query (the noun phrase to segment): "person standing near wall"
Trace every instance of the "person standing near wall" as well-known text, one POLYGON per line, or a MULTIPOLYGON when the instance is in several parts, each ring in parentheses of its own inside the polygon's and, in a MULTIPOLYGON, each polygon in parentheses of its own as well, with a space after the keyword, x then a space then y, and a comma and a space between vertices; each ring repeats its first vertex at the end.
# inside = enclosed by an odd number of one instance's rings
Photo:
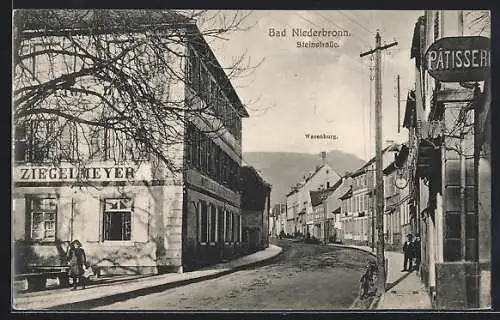
POLYGON ((70 245, 67 256, 68 263, 70 268, 69 269, 69 275, 73 280, 73 286, 71 290, 76 290, 79 283, 82 287, 82 289, 85 289, 85 278, 83 277, 84 271, 84 267, 86 264, 86 256, 81 244, 79 240, 74 240, 70 245))
POLYGON ((407 241, 403 244, 404 262, 404 267, 402 271, 411 271, 413 263, 412 236, 413 235, 409 234, 407 236, 407 241))
POLYGON ((421 245, 420 236, 418 233, 415 238, 413 249, 413 255, 415 258, 415 270, 419 271, 420 264, 421 260, 421 245))

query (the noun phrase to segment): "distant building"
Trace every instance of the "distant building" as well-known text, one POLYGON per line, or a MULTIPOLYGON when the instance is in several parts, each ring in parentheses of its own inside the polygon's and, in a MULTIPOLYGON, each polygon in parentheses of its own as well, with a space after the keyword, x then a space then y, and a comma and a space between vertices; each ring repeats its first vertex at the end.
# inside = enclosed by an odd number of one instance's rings
POLYGON ((270 235, 274 236, 275 237, 279 236, 283 231, 284 233, 284 227, 286 216, 286 203, 277 203, 273 208, 270 217, 269 222, 270 220, 270 235))
MULTIPOLYGON (((367 163, 357 170, 349 174, 350 188, 339 197, 342 202, 341 209, 341 215, 343 242, 374 246, 377 240, 375 200, 375 158, 371 158, 367 163)), ((391 143, 382 150, 382 161, 387 167, 393 160, 393 153, 391 152, 398 144, 391 143)), ((384 234, 393 234, 393 228, 397 228, 392 221, 389 212, 384 212, 384 234)), ((387 190, 391 190, 391 197, 394 187, 387 187, 387 190)))
POLYGON ((269 246, 269 226, 271 185, 265 181, 253 167, 243 166, 241 169, 241 184, 246 187, 243 189, 241 206, 242 210, 242 224, 243 244, 252 252, 263 249, 269 246))
POLYGON ((386 248, 392 249, 400 251, 407 235, 411 233, 413 228, 411 222, 410 215, 410 211, 413 205, 409 190, 408 176, 403 173, 407 169, 403 167, 406 161, 408 146, 404 145, 395 145, 387 152, 393 152, 395 156, 388 166, 384 163, 385 167, 383 171, 384 177, 384 231, 386 248), (402 185, 398 185, 397 179, 406 178, 406 183, 402 185))
POLYGON ((327 202, 329 225, 329 237, 333 237, 334 241, 342 241, 342 220, 341 210, 342 202, 339 198, 343 195, 349 190, 352 184, 352 179, 348 176, 344 176, 332 187, 333 191, 327 198, 327 202))
POLYGON ((305 179, 294 187, 293 187, 291 192, 287 194, 287 218, 286 233, 292 234, 299 233, 303 235, 307 232, 307 213, 312 212, 312 207, 310 195, 310 191, 325 188, 329 188, 332 186, 341 178, 339 174, 334 171, 331 166, 330 166, 324 162, 322 165, 317 166, 315 170, 308 175, 303 177, 305 179))

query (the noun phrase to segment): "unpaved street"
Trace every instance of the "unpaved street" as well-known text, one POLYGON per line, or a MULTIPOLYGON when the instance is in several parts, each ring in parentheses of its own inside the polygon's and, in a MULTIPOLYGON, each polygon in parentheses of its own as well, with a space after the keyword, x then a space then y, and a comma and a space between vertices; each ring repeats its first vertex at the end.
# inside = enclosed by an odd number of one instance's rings
POLYGON ((277 262, 253 269, 240 271, 221 277, 127 300, 98 308, 101 310, 118 309, 129 310, 217 310, 306 309, 311 310, 344 309, 349 308, 358 295, 359 281, 363 268, 372 257, 365 253, 350 249, 293 242, 289 240, 281 240, 276 244, 283 247, 283 255, 277 262))

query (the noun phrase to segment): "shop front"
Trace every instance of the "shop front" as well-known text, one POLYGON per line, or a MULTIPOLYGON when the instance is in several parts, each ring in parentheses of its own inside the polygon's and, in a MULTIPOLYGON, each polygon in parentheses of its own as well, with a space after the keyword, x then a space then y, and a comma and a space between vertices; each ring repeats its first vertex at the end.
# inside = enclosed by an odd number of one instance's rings
MULTIPOLYGON (((242 214, 240 206, 241 200, 239 194, 192 169, 186 170, 185 197, 184 207, 185 211, 185 221, 183 233, 184 237, 183 246, 183 266, 185 270, 191 270, 208 265, 231 259, 243 254, 247 248, 243 243, 244 239, 254 235, 252 230, 242 230, 242 214)), ((262 214, 258 217, 262 220, 262 214)))
POLYGON ((172 182, 153 183, 151 177, 151 168, 150 164, 132 165, 117 165, 110 163, 95 163, 85 169, 68 166, 18 166, 14 168, 15 187, 13 193, 13 225, 15 274, 21 274, 43 272, 64 268, 67 264, 66 255, 70 241, 77 240, 81 242, 86 253, 87 260, 97 275, 116 274, 155 274, 167 269, 178 270, 181 266, 181 245, 182 211, 182 187, 172 182), (163 221, 170 221, 167 226, 163 221), (81 180, 83 173, 85 180, 81 180))

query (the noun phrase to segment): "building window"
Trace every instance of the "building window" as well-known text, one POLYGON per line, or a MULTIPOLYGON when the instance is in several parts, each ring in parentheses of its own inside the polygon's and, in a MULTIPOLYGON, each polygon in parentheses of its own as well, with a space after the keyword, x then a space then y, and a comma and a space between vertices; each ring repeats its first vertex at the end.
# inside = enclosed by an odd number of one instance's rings
POLYGON ((200 94, 201 98, 205 101, 205 103, 209 104, 208 100, 210 96, 210 76, 208 71, 204 65, 202 65, 201 72, 200 94))
POLYGON ((210 99, 209 97, 211 112, 214 116, 216 113, 216 106, 218 103, 217 99, 218 91, 219 91, 217 83, 212 79, 210 81, 210 99))
POLYGON ((132 200, 129 198, 119 198, 115 199, 104 199, 104 208, 103 225, 104 229, 103 236, 104 241, 131 241, 131 230, 132 208, 132 200))
POLYGON ((15 161, 19 161, 21 162, 28 161, 27 156, 28 147, 27 134, 27 128, 25 124, 20 124, 15 127, 14 142, 15 144, 14 149, 15 157, 15 161))
POLYGON ((219 205, 217 212, 217 233, 218 241, 219 241, 223 242, 225 237, 225 226, 224 222, 225 219, 223 207, 220 207, 219 205))
POLYGON ((209 239, 209 233, 208 210, 207 203, 203 201, 200 201, 199 210, 199 242, 203 243, 207 243, 209 239))
POLYGON ((30 239, 40 241, 55 241, 56 229, 57 203, 56 197, 50 196, 46 197, 28 197, 28 209, 30 225, 30 239))
POLYGON ((200 76, 201 70, 200 65, 200 61, 194 50, 191 48, 189 48, 188 67, 190 72, 188 75, 189 82, 196 93, 199 93, 200 85, 200 76))
POLYGON ((63 126, 62 130, 61 139, 61 146, 60 151, 62 160, 66 160, 71 161, 78 158, 78 154, 77 156, 78 150, 78 132, 76 124, 72 122, 66 122, 63 126))
POLYGON ((210 204, 210 215, 209 242, 212 243, 216 243, 217 241, 217 212, 216 207, 212 204, 210 204))
POLYGON ((17 161, 23 161, 39 163, 57 159, 57 143, 53 140, 57 137, 56 130, 56 119, 41 119, 39 120, 33 120, 16 125, 15 140, 15 157, 17 161))
POLYGON ((48 53, 43 54, 42 51, 53 49, 57 49, 58 43, 35 43, 30 45, 29 49, 31 54, 34 55, 30 59, 31 65, 28 67, 32 73, 32 80, 38 79, 42 81, 47 79, 48 76, 53 77, 54 75, 54 69, 55 63, 54 58, 54 54, 48 53))
POLYGON ((226 221, 225 226, 226 224, 226 230, 225 241, 228 242, 232 242, 233 240, 233 217, 231 212, 230 211, 226 211, 226 221))
POLYGON ((194 64, 195 54, 192 48, 190 47, 188 47, 188 56, 186 60, 186 73, 188 82, 191 86, 193 84, 194 72, 193 73, 194 64))
POLYGON ((97 159, 101 159, 105 161, 110 159, 111 155, 111 130, 104 128, 93 128, 90 134, 91 158, 97 159))
POLYGON ((241 241, 240 236, 240 231, 241 221, 240 223, 241 216, 235 213, 232 213, 233 225, 234 226, 233 231, 233 239, 235 242, 239 242, 241 241))

